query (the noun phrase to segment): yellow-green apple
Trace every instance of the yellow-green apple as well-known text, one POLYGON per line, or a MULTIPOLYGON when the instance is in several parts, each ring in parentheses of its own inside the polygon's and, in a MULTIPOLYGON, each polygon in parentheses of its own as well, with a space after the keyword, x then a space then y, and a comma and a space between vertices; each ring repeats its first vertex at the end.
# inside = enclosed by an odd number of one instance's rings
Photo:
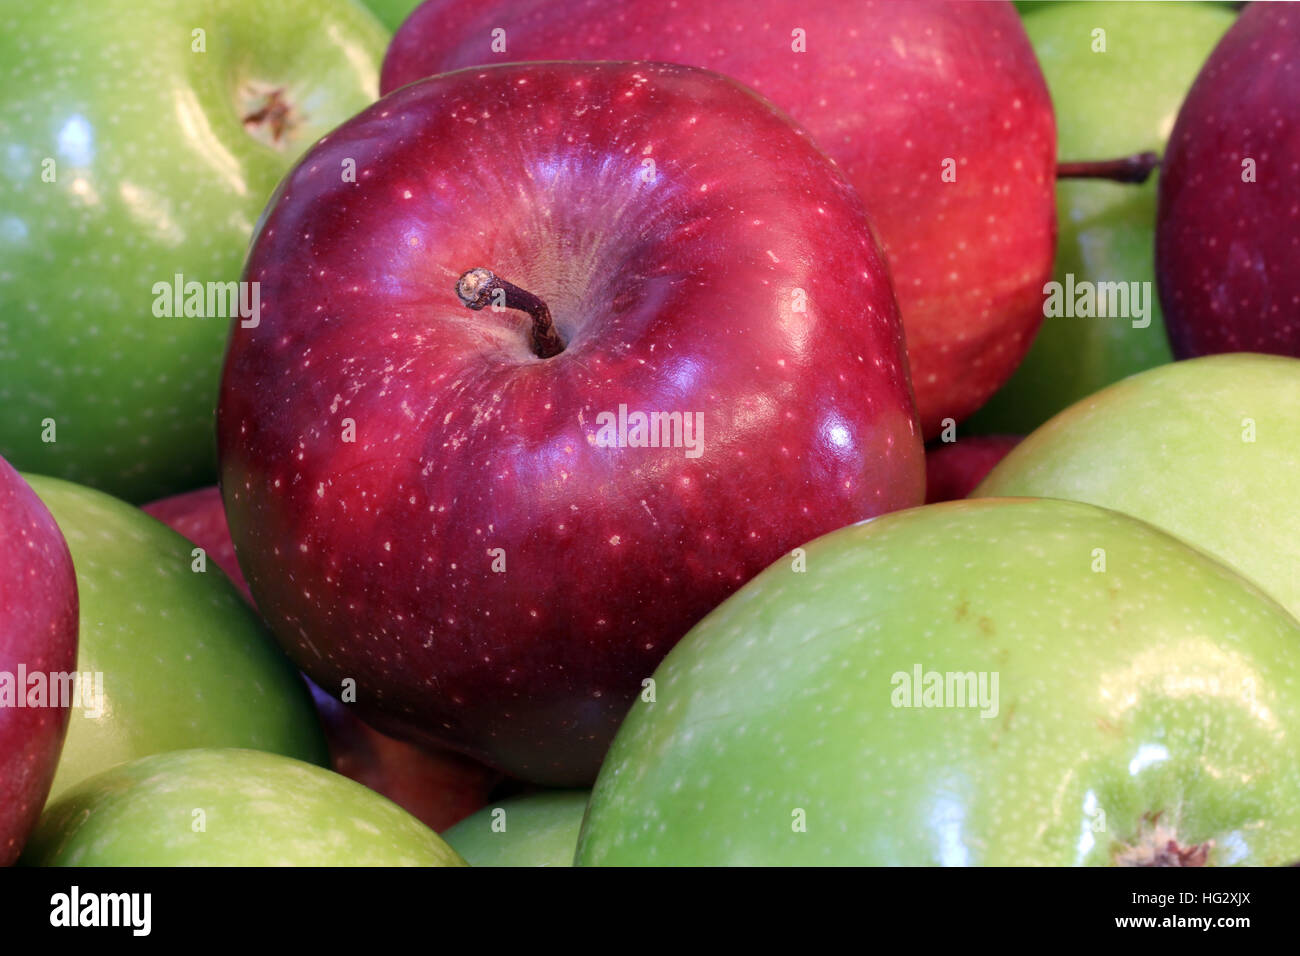
MULTIPOLYGON (((331 768, 390 798, 434 830, 443 830, 482 807, 501 776, 479 763, 449 751, 431 751, 382 734, 362 722, 348 705, 307 680, 329 747, 331 768)), ((204 549, 208 558, 221 568, 251 604, 252 598, 237 562, 219 489, 214 486, 163 499, 144 506, 143 510, 204 549)))
POLYGON ((443 833, 443 839, 472 866, 504 867, 517 866, 539 867, 543 866, 562 867, 572 866, 578 836, 589 795, 588 791, 541 791, 490 804, 443 833))
POLYGON ((246 749, 194 749, 157 754, 126 763, 89 778, 47 808, 23 856, 24 864, 46 866, 363 866, 457 866, 465 863, 431 830, 395 804, 344 776, 285 756, 246 749))
POLYGON ((232 326, 218 419, 223 494, 232 537, 257 605, 297 664, 326 689, 354 679, 361 716, 382 731, 453 749, 536 784, 588 785, 630 700, 665 652, 703 615, 778 555, 819 532, 922 501, 924 459, 888 274, 858 196, 804 132, 750 90, 712 72, 664 64, 530 63, 467 69, 399 89, 322 140, 282 184, 253 242, 244 277, 264 290, 260 327, 232 326), (345 163, 355 162, 355 183, 338 176, 345 163))
POLYGON ((123 762, 162 751, 203 747, 244 747, 272 751, 324 764, 327 760, 326 746, 306 686, 263 625, 222 572, 190 542, 136 508, 100 492, 53 478, 27 475, 27 480, 57 521, 71 550, 80 598, 80 636, 76 670, 87 680, 79 706, 72 708, 66 741, 51 791, 52 800, 86 777, 123 762))
POLYGON ((1160 186, 1155 269, 1174 354, 1181 358, 1225 352, 1247 351, 1300 356, 1300 100, 1300 14, 1288 4, 1256 3, 1248 5, 1205 63, 1180 111, 1166 153, 1160 186))
POLYGON ((1300 359, 1252 354, 1231 354, 1173 363, 1128 378, 1067 409, 1033 432, 990 473, 973 494, 984 496, 1027 495, 1078 500, 1124 512, 1166 530, 1241 571, 1300 618, 1300 511, 1296 506, 1300 484, 1300 359))
POLYGON ((72 697, 69 681, 76 665, 78 628, 78 592, 72 560, 66 543, 53 517, 31 488, 5 460, 0 457, 0 867, 14 862, 44 803, 53 780, 65 734, 72 697))
POLYGON ((1285 864, 1300 860, 1300 622, 1228 567, 1138 520, 1074 501, 981 499, 924 506, 841 529, 807 545, 801 561, 779 560, 709 616, 668 655, 618 733, 593 792, 576 853, 578 864, 1124 865, 1285 864))
MULTIPOLYGON (((1063 297, 1045 318, 1028 354, 1009 380, 967 424, 974 431, 1027 433, 1075 402, 1128 375, 1172 360, 1155 288, 1156 178, 1140 184, 1068 177, 1057 180, 1058 240, 1053 278, 1063 297), (1093 294, 1091 307, 1080 301, 1093 294)), ((1201 3, 1095 3, 1046 4, 1024 18, 1025 28, 1042 65, 1055 107, 1059 157, 1069 161, 1087 161, 1163 150, 1184 97, 1213 46, 1232 24, 1236 14, 1226 6, 1201 3)))
POLYGON ((386 33, 370 14, 349 0, 52 0, 5 5, 0 58, 10 72, 0 102, 0 379, 0 450, 16 468, 78 481, 137 502, 203 484, 214 475, 213 412, 229 316, 256 322, 258 291, 235 286, 249 235, 275 185, 312 141, 375 99, 386 33))
POLYGON ((755 88, 793 116, 843 169, 867 206, 890 264, 904 325, 920 418, 927 437, 938 435, 945 418, 963 419, 986 401, 1022 359, 1042 318, 1042 286, 1050 278, 1054 239, 1054 128, 1049 92, 1016 12, 1009 3, 845 0, 711 0, 707 3, 643 0, 631 5, 595 0, 430 0, 417 9, 396 33, 384 62, 380 89, 385 92, 424 76, 475 65, 525 60, 585 59, 666 61, 717 70, 755 88))

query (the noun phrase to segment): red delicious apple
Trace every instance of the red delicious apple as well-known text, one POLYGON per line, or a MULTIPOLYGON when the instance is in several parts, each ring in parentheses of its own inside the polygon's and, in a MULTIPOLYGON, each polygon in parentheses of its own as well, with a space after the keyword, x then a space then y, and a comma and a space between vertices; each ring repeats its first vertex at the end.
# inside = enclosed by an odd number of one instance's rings
POLYGON ((1172 349, 1179 359, 1238 350, 1300 356, 1300 13, 1288 4, 1250 3, 1208 59, 1183 104, 1169 141, 1160 178, 1156 243, 1157 284, 1172 349))
POLYGON ((76 667, 79 608, 76 580, 68 547, 54 519, 32 489, 4 459, 0 458, 0 866, 8 866, 18 857, 48 795, 62 747, 68 720, 70 698, 64 694, 63 676, 72 674, 76 667))
MULTIPOLYGON (((394 739, 375 730, 358 718, 350 705, 337 700, 306 678, 329 746, 332 769, 391 799, 437 831, 447 828, 484 806, 502 775, 459 754, 443 750, 433 751, 394 739)), ((199 546, 252 603, 251 594, 237 561, 219 488, 214 486, 166 498, 143 506, 144 510, 199 546)))
POLYGON ((451 747, 533 783, 588 784, 628 704, 665 653, 701 617, 772 560, 821 532, 923 500, 923 454, 888 275, 859 198, 803 131, 749 90, 712 72, 661 64, 531 63, 465 70, 400 89, 325 137, 282 184, 253 242, 244 278, 261 283, 262 323, 231 331, 218 416, 222 485, 232 534, 256 601, 289 653, 323 687, 354 677, 363 716, 380 729, 451 747), (499 294, 509 310, 468 311, 499 294), (657 425, 651 447, 640 415, 657 425))
POLYGON ((926 504, 965 498, 1002 459, 1022 440, 1021 436, 1007 435, 981 435, 977 436, 964 436, 950 443, 936 443, 927 448, 926 461, 926 504))
POLYGON ((867 205, 891 268, 903 321, 920 418, 927 438, 937 435, 946 416, 959 421, 978 409, 1010 375, 1028 349, 1042 318, 1042 287, 1051 277, 1055 237, 1054 166, 1056 137, 1049 93, 1030 44, 1011 3, 832 0, 717 0, 699 4, 665 0, 612 3, 607 0, 428 0, 399 29, 385 58, 380 89, 385 92, 422 77, 472 65, 510 61, 573 59, 668 61, 717 70, 750 85, 789 112, 840 165, 867 205))

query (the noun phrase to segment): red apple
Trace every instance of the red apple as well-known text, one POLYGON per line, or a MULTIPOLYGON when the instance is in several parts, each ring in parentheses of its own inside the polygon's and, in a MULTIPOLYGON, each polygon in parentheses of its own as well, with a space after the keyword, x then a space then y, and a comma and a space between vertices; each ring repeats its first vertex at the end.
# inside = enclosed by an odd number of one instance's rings
POLYGON ((598 0, 428 0, 399 28, 385 59, 380 86, 384 93, 421 77, 474 65, 511 61, 577 59, 670 61, 720 71, 757 89, 791 114, 840 165, 865 201, 890 263, 904 326, 920 418, 927 438, 939 434, 944 417, 960 421, 980 407, 1010 375, 1027 351, 1042 319, 1042 287, 1051 277, 1055 237, 1054 173, 1055 131, 1049 92, 1017 13, 1010 3, 827 0, 711 0, 707 3, 647 0, 624 4, 598 0))
MULTIPOLYGON (((383 735, 360 720, 349 705, 339 701, 307 679, 327 740, 333 769, 391 799, 435 830, 446 829, 484 806, 501 775, 461 755, 442 750, 434 752, 383 735)), ((162 499, 142 507, 145 511, 202 548, 252 603, 246 580, 238 566, 219 489, 215 486, 162 499)))
POLYGON ((502 778, 501 774, 472 759, 447 750, 431 751, 378 732, 356 717, 352 705, 343 703, 308 681, 326 734, 334 770, 385 796, 437 831, 445 830, 484 807, 502 778))
POLYGON ((923 456, 888 274, 858 197, 803 131, 749 90, 711 72, 663 64, 543 63, 467 69, 398 90, 324 138, 282 184, 254 239, 244 278, 261 283, 262 320, 258 328, 232 328, 218 415, 222 486, 232 533, 255 599, 289 654, 323 687, 355 678, 362 715, 377 727, 457 750, 517 776, 553 786, 589 784, 627 706, 660 659, 694 623, 773 559, 824 531, 923 500, 923 456), (504 301, 532 309, 532 326, 518 311, 467 311, 456 292, 477 305, 492 292, 480 266, 519 286, 504 301), (659 415, 656 447, 641 447, 638 414, 659 415))
POLYGON ((58 764, 68 720, 70 699, 63 693, 63 677, 74 673, 76 666, 79 608, 76 580, 69 548, 52 516, 28 484, 4 459, 0 458, 0 867, 15 861, 45 802, 58 764))
POLYGON ((1171 345, 1177 358, 1242 351, 1300 356, 1300 136, 1300 12, 1286 4, 1250 3, 1211 54, 1184 102, 1171 135, 1161 171, 1156 242, 1157 283, 1171 345))
POLYGON ((965 498, 1002 459, 1022 440, 1022 436, 1008 435, 964 436, 950 443, 937 443, 927 448, 926 461, 927 488, 926 504, 965 498))

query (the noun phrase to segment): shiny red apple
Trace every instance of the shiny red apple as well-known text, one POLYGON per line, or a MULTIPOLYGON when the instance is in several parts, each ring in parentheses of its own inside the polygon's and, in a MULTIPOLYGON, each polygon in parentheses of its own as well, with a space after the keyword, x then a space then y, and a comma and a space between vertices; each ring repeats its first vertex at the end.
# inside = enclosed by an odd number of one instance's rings
POLYGON ((18 857, 49 793, 66 732, 72 687, 67 681, 76 669, 79 610, 77 586, 70 551, 54 519, 26 481, 0 457, 0 866, 7 866, 18 857))
POLYGON ((323 687, 355 678, 362 715, 377 728, 454 749, 527 780, 552 785, 589 784, 628 705, 664 654, 695 622, 771 561, 821 532, 922 501, 924 462, 888 273, 857 195, 800 128, 746 88, 708 71, 658 64, 533 63, 465 70, 398 90, 324 138, 282 184, 254 239, 244 277, 261 285, 262 320, 258 328, 232 328, 218 416, 222 485, 232 536, 258 605, 289 653, 323 687))
POLYGON ((975 411, 1005 382, 1027 351, 1042 319, 1042 287, 1051 277, 1055 238, 1054 172, 1055 130, 1049 92, 1016 11, 1010 3, 835 0, 642 0, 628 4, 602 0, 428 0, 399 29, 386 56, 380 83, 385 92, 424 76, 473 65, 525 60, 659 60, 715 69, 757 89, 791 114, 838 163, 864 199, 887 256, 906 332, 908 352, 921 421, 927 438, 938 434, 946 417, 959 421, 975 411))
MULTIPOLYGON (((391 799, 435 830, 448 828, 483 807, 500 779, 500 774, 470 759, 448 751, 432 751, 386 736, 363 723, 349 706, 307 680, 329 747, 332 769, 391 799)), ((252 604, 251 595, 236 558, 219 489, 214 486, 165 498, 142 507, 145 511, 204 549, 208 558, 224 572, 252 604)))
POLYGON ((1289 4, 1255 3, 1249 4, 1212 53, 1187 96, 1170 137, 1161 172, 1156 240, 1157 284, 1174 356, 1185 358, 1225 352, 1252 351, 1300 357, 1300 12, 1289 4))
POLYGON ((979 435, 962 437, 950 443, 936 443, 927 448, 926 461, 927 486, 926 504, 965 498, 1002 459, 1023 439, 1019 435, 979 435))

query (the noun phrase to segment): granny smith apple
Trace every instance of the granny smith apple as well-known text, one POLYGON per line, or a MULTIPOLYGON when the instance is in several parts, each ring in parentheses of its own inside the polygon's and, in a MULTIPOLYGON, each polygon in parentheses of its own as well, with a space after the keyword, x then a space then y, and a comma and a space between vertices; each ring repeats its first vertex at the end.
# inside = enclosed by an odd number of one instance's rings
POLYGON ((1162 528, 1235 567, 1300 617, 1300 404, 1300 359, 1241 353, 1178 362, 1133 376, 1066 410, 1029 436, 996 467, 972 494, 979 496, 1031 495, 1084 501, 1126 513, 1162 528))
POLYGON ((432 831, 394 803, 341 775, 284 756, 243 749, 198 749, 153 755, 116 767, 83 782, 45 810, 21 860, 30 865, 59 866, 457 866, 464 862, 432 831))
MULTIPOLYGON (((228 288, 206 285, 236 281, 254 224, 278 181, 308 145, 375 99, 386 31, 366 10, 348 0, 53 0, 6 5, 0 52, 8 73, 0 99, 0 337, 0 450, 19 470, 58 475, 138 502, 209 482, 215 475, 213 417, 223 346, 236 309, 228 288), (174 290, 178 282, 184 297, 177 316, 174 290)), ((246 287, 243 304, 253 322, 253 287, 246 287)))
MULTIPOLYGON (((1155 176, 1140 185, 1093 179, 1062 179, 1057 182, 1058 238, 1053 281, 1080 291, 1083 283, 1127 283, 1130 302, 1122 315, 1084 317, 1076 310, 1046 315, 1029 353, 1010 380, 969 424, 971 430, 1028 432, 1074 402, 1123 377, 1172 360, 1154 285, 1154 240, 1157 190, 1155 176), (1141 297, 1140 306, 1131 295, 1135 288, 1141 297)), ((1066 161, 1092 160, 1163 150, 1182 101, 1210 51, 1234 21, 1235 12, 1224 4, 1100 3, 1050 3, 1024 17, 1025 28, 1042 64, 1056 111, 1059 157, 1066 161)))
POLYGON ((589 794, 586 790, 543 791, 513 798, 489 805, 444 832, 443 839, 472 865, 493 867, 510 866, 571 866, 589 794))
POLYGON ((421 0, 361 0, 364 6, 370 10, 390 32, 396 30, 411 12, 420 4, 421 0))
POLYGON ((1046 865, 1291 863, 1300 854, 1300 623, 1235 571, 1142 522, 1091 505, 1034 498, 953 501, 895 513, 827 534, 763 572, 686 635, 656 671, 619 731, 594 789, 576 853, 579 864, 758 864, 1046 865))
POLYGON ((134 507, 102 493, 49 477, 25 476, 63 531, 72 555, 80 597, 80 641, 76 670, 94 675, 91 699, 71 711, 67 736, 51 792, 51 800, 85 778, 120 763, 157 752, 200 747, 242 747, 271 751, 321 764, 329 762, 324 738, 306 685, 247 603, 218 567, 195 550, 193 544, 134 507))

